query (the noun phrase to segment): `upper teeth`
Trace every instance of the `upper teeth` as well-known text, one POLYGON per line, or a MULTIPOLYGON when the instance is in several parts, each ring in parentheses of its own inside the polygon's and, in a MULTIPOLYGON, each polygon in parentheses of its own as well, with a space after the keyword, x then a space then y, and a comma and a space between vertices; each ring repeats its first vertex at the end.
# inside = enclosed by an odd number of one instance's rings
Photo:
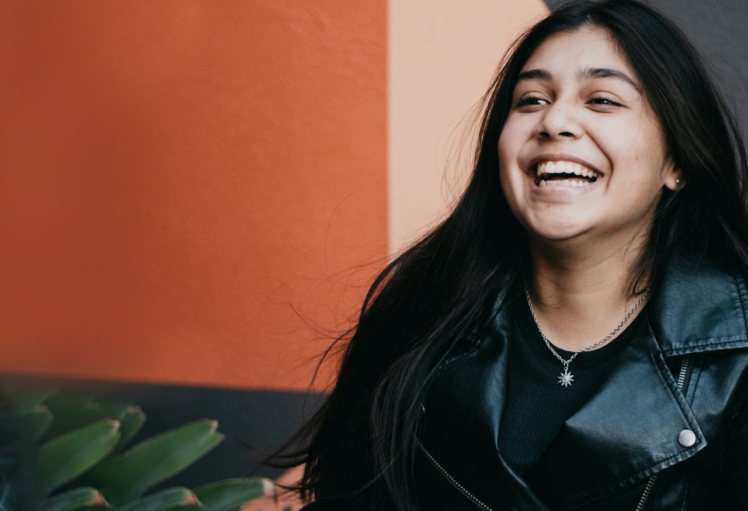
POLYGON ((571 173, 591 178, 599 175, 595 171, 579 164, 574 162, 564 161, 547 161, 543 162, 540 162, 537 168, 537 173, 540 174, 571 173))

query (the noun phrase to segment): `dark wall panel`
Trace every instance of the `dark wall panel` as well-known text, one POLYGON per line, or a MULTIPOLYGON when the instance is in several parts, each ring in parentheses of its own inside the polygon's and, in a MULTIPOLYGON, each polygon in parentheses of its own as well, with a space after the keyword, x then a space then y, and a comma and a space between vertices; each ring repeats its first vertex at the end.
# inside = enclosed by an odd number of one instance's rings
MULTIPOLYGON (((723 93, 733 112, 737 116, 743 132, 748 130, 748 59, 748 32, 745 28, 748 24, 748 3, 743 0, 720 0, 719 2, 698 0, 655 0, 646 3, 660 11, 678 25, 686 34, 703 56, 708 68, 712 71, 715 82, 723 93)), ((563 3, 557 0, 544 0, 551 9, 563 3)))

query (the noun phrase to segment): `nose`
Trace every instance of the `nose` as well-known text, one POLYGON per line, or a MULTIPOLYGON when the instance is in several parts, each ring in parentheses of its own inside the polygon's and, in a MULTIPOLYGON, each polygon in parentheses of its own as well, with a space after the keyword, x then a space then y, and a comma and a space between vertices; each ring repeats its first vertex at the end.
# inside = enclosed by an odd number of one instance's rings
POLYGON ((546 108, 539 120, 536 130, 538 138, 550 140, 562 138, 577 138, 581 136, 583 131, 581 126, 574 117, 573 107, 561 101, 557 101, 546 108))

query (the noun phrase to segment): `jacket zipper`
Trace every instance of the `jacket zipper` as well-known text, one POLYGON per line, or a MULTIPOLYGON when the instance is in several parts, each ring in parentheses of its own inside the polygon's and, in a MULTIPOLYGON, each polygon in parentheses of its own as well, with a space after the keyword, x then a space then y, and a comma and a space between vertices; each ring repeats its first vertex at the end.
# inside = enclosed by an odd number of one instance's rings
MULTIPOLYGON (((476 506, 484 511, 495 511, 494 509, 479 499, 456 480, 433 456, 423 445, 417 438, 418 445, 434 467, 461 493, 476 506)), ((651 493, 653 487, 659 475, 659 473, 650 477, 636 509, 636 511, 643 511, 645 505, 651 493)), ((682 391, 688 366, 692 357, 690 356, 684 356, 680 369, 677 385, 682 391)))
MULTIPOLYGON (((636 511, 643 511, 649 497, 656 481, 660 473, 658 473, 650 477, 645 488, 643 493, 637 506, 636 511)), ((683 390, 683 387, 688 366, 693 356, 684 356, 680 369, 678 380, 677 382, 679 389, 683 390)))
POLYGON ((423 446, 419 439, 416 439, 421 449, 432 464, 454 487, 480 509, 484 511, 495 511, 493 508, 484 503, 458 482, 452 475, 448 473, 446 469, 439 464, 429 451, 423 446))

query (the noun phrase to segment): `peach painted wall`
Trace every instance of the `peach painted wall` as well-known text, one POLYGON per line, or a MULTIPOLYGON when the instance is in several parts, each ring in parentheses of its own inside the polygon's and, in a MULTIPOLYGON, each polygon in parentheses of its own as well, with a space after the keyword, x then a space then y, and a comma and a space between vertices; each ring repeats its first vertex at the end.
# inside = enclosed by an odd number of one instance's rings
POLYGON ((463 190, 470 172, 470 161, 474 146, 475 106, 488 87, 498 64, 509 45, 523 30, 550 12, 542 0, 389 0, 388 154, 389 234, 391 251, 397 253, 445 215, 463 190))
POLYGON ((445 134, 482 94, 509 39, 546 9, 540 0, 480 2, 404 0, 345 1, 257 0, 78 0, 74 2, 7 0, 0 5, 0 242, 0 372, 255 389, 306 389, 315 366, 314 357, 330 342, 311 327, 340 331, 349 325, 376 270, 448 207, 440 195, 444 168, 439 157, 445 134))

